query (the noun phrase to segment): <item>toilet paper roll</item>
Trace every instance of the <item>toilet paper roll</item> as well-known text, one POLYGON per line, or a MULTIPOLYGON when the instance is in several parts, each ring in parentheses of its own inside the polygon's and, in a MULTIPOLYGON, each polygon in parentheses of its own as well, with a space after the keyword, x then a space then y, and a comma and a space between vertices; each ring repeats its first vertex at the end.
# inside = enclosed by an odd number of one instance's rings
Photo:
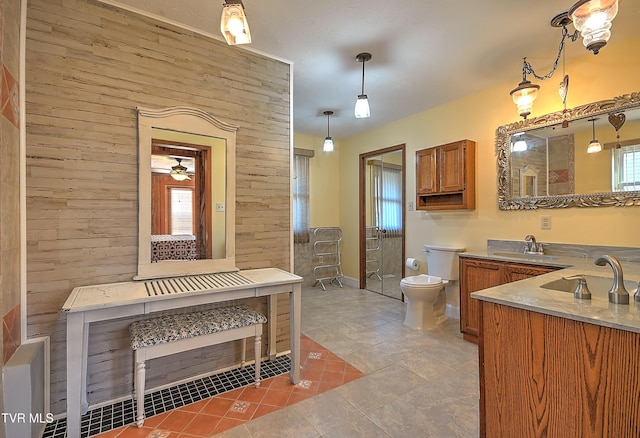
POLYGON ((414 258, 407 258, 406 261, 406 267, 414 271, 419 269, 420 263, 419 261, 414 258))

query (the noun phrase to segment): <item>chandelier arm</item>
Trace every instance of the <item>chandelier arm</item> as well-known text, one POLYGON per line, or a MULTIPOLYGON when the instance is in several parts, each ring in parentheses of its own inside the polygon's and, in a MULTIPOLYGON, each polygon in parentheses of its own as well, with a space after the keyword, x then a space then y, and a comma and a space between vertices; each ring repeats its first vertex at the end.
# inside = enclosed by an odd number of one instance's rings
POLYGON ((537 80, 545 80, 551 78, 557 69, 559 61, 564 49, 565 43, 566 38, 569 38, 574 43, 579 36, 579 32, 576 30, 573 34, 569 35, 566 26, 562 25, 562 37, 559 45, 558 52, 557 56, 553 64, 552 68, 550 72, 543 76, 538 75, 535 71, 530 63, 524 59, 523 68, 523 77, 526 77, 526 74, 530 74, 534 76, 537 80))

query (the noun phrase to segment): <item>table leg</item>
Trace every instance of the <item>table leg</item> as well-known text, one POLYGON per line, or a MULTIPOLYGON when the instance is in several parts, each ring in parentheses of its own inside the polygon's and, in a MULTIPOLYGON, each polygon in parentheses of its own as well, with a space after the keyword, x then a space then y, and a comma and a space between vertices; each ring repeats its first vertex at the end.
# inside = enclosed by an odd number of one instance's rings
POLYGON ((292 383, 295 384, 299 383, 300 379, 300 346, 301 302, 301 283, 295 283, 293 286, 293 291, 290 295, 290 326, 291 362, 290 378, 292 383))
POLYGON ((67 365, 67 438, 80 438, 80 428, 82 400, 83 372, 85 368, 87 351, 87 345, 85 342, 85 331, 88 331, 88 324, 84 323, 83 313, 67 313, 66 359, 67 365))

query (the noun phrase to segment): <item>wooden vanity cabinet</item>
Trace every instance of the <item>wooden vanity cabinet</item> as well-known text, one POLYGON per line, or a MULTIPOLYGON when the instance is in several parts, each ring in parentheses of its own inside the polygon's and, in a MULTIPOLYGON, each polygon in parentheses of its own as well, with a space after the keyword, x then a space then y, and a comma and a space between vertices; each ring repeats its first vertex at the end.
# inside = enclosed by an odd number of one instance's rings
POLYGON ((640 334, 632 332, 530 311, 485 301, 478 301, 482 326, 479 346, 480 402, 480 438, 541 437, 623 438, 640 437, 640 368, 637 360, 640 355, 640 334))
POLYGON ((471 298, 470 294, 480 290, 552 272, 561 268, 484 259, 482 258, 460 257, 460 328, 463 338, 477 344, 480 330, 478 300, 471 298))
POLYGON ((460 141, 422 150, 416 151, 416 193, 417 197, 416 208, 420 210, 471 209, 475 209, 475 142, 467 140, 460 141))

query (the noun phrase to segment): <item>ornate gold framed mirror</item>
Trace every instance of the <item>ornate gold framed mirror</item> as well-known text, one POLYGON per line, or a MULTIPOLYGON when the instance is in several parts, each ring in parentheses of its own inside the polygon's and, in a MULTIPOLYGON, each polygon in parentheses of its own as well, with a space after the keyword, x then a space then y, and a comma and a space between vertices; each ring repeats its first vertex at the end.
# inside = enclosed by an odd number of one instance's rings
POLYGON ((640 91, 625 95, 501 126, 496 131, 496 141, 498 188, 498 205, 501 210, 520 210, 544 208, 623 206, 640 205, 640 91), (595 154, 587 151, 597 137, 603 149, 595 154))

